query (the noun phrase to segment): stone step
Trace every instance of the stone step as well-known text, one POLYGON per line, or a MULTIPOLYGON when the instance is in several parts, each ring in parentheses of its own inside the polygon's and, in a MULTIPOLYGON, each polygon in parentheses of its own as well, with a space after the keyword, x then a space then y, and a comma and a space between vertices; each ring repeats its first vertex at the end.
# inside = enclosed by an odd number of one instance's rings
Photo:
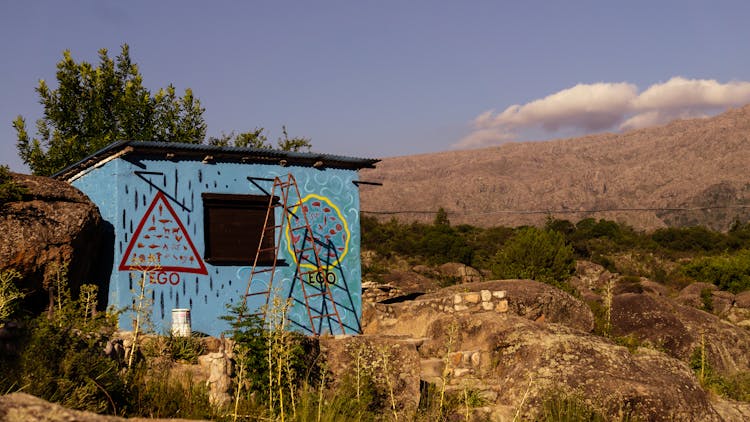
POLYGON ((398 339, 397 341, 400 343, 408 345, 413 345, 418 349, 426 341, 432 339, 428 337, 422 337, 420 338, 410 338, 398 339))
POLYGON ((429 378, 442 378, 445 367, 445 361, 440 358, 430 358, 426 359, 420 359, 420 378, 426 380, 429 378))

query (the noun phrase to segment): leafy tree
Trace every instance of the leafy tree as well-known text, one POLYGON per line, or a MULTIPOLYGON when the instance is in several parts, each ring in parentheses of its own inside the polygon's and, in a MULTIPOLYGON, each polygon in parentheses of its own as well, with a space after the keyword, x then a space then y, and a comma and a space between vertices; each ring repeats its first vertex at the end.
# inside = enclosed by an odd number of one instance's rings
POLYGON ((558 286, 562 286, 564 282, 572 273, 574 269, 574 260, 572 247, 566 244, 564 236, 557 231, 544 230, 533 227, 523 227, 505 245, 496 255, 492 264, 492 271, 494 276, 507 279, 518 278, 530 279, 548 283, 558 286))
POLYGON ((247 132, 236 133, 232 132, 228 134, 223 133, 218 137, 209 137, 208 142, 209 145, 225 147, 226 146, 245 147, 267 149, 277 149, 284 151, 309 151, 312 145, 310 138, 297 137, 289 138, 286 127, 282 125, 282 132, 283 136, 278 139, 276 148, 274 148, 268 141, 268 137, 264 134, 265 129, 261 127, 247 132))
POLYGON ((160 89, 153 95, 143 84, 143 80, 136 64, 131 61, 128 44, 123 44, 119 55, 114 59, 110 58, 106 49, 99 50, 99 64, 95 66, 84 61, 76 64, 69 50, 63 51, 63 58, 57 65, 57 89, 51 89, 43 79, 36 89, 44 110, 44 116, 36 121, 37 137, 31 137, 27 131, 25 119, 19 115, 13 123, 17 133, 17 147, 21 158, 31 169, 34 174, 50 175, 119 139, 195 143, 202 143, 207 128, 203 118, 204 109, 188 88, 182 97, 178 97, 174 86, 170 85, 165 89, 160 89))
POLYGON ((440 207, 437 212, 434 221, 434 225, 441 225, 448 226, 450 225, 450 221, 447 213, 443 207, 440 207))
POLYGON ((218 137, 208 137, 208 145, 223 147, 228 146, 259 148, 270 148, 270 146, 267 142, 267 136, 263 133, 265 128, 255 128, 254 130, 246 132, 238 133, 231 132, 228 134, 223 133, 218 137))
POLYGON ((278 149, 285 151, 292 151, 296 152, 301 151, 309 151, 312 145, 310 138, 298 137, 289 138, 286 127, 282 125, 282 133, 283 137, 280 137, 277 142, 278 149))
POLYGON ((687 252, 718 252, 726 249, 726 236, 722 234, 701 226, 694 227, 674 228, 665 228, 656 230, 651 237, 660 247, 674 251, 687 252))

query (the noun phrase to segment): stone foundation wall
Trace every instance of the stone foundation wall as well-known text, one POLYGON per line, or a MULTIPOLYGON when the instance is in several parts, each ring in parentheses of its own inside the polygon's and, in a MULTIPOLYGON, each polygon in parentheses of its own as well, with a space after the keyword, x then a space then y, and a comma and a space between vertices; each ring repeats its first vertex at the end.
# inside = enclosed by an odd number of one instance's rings
POLYGON ((419 298, 415 300, 391 304, 385 304, 375 303, 374 306, 381 320, 396 319, 400 316, 411 313, 417 313, 429 310, 450 313, 467 313, 489 311, 504 313, 508 311, 508 300, 504 290, 482 290, 478 292, 462 292, 447 296, 419 298))

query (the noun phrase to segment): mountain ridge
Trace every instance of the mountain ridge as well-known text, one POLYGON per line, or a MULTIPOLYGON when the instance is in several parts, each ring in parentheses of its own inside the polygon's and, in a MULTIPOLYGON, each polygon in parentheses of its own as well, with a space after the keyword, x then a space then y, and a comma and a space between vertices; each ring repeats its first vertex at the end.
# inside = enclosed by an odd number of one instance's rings
POLYGON ((393 216, 402 220, 431 221, 438 208, 444 208, 453 224, 467 223, 479 226, 541 224, 549 217, 578 221, 583 218, 603 218, 625 222, 639 229, 652 229, 668 226, 704 225, 724 231, 737 219, 745 223, 750 217, 750 177, 745 169, 750 159, 750 105, 726 111, 714 117, 672 121, 666 125, 630 131, 621 134, 607 133, 547 141, 515 142, 487 148, 385 158, 375 168, 360 171, 362 180, 381 182, 382 186, 361 185, 362 210, 386 218, 393 216))

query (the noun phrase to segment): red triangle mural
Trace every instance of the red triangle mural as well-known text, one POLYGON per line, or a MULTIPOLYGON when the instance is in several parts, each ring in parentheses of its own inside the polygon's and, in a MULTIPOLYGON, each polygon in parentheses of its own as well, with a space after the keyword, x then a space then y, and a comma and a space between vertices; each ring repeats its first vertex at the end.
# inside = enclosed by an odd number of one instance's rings
POLYGON ((136 229, 119 266, 120 271, 138 270, 142 267, 135 265, 129 265, 139 260, 143 262, 152 254, 161 266, 161 271, 183 272, 188 273, 207 274, 207 270, 186 229, 163 193, 159 191, 156 195, 136 229))

